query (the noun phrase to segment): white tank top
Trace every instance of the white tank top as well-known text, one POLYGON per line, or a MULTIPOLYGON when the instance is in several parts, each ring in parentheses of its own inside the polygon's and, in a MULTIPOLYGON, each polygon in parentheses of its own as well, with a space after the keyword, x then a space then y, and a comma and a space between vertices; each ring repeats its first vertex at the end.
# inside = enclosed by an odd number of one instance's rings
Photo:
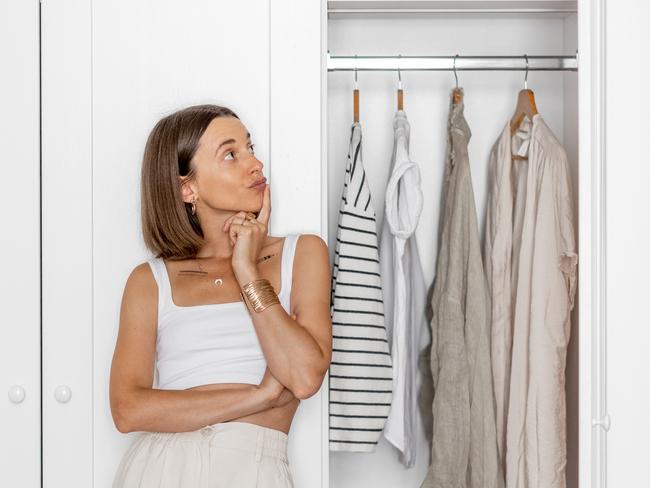
MULTIPOLYGON (((237 383, 260 384, 267 366, 254 326, 251 315, 246 305, 241 301, 191 306, 178 306, 172 301, 170 280, 162 257, 148 260, 158 287, 158 318, 154 388, 173 390, 178 390, 206 384, 221 383, 237 383)), ((284 239, 281 260, 281 287, 278 297, 285 310, 290 314, 290 298, 293 264, 296 244, 299 234, 290 234, 284 239)))

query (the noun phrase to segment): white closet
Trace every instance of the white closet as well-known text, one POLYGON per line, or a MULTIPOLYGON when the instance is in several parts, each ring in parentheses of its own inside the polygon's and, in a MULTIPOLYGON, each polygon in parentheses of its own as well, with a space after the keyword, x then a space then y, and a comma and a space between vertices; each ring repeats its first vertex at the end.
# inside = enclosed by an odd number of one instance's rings
MULTIPOLYGON (((577 11, 575 2, 563 2, 562 6, 546 5, 549 12, 541 13, 518 6, 519 13, 493 12, 492 6, 480 6, 470 13, 459 8, 453 13, 443 12, 442 2, 420 2, 420 10, 427 6, 433 10, 428 13, 414 13, 401 2, 344 2, 329 2, 332 9, 328 20, 327 48, 332 56, 372 55, 377 56, 417 55, 478 56, 521 55, 521 67, 525 66, 524 55, 575 55, 577 48, 577 11), (356 13, 350 13, 351 4, 355 4, 356 13)), ((404 93, 404 109, 410 122, 410 156, 421 168, 424 204, 416 234, 427 287, 433 283, 445 157, 449 95, 456 82, 452 71, 402 71, 401 76, 404 93)), ((472 133, 469 150, 477 211, 482 235, 487 199, 487 166, 489 151, 514 111, 518 91, 524 87, 524 71, 457 71, 460 86, 464 88, 464 112, 472 133)), ((394 71, 358 71, 357 76, 360 94, 360 120, 363 131, 364 164, 380 229, 384 211, 384 197, 393 143, 393 117, 397 107, 398 72, 394 71)), ((421 429, 415 466, 408 470, 399 463, 396 450, 383 437, 374 454, 330 452, 331 487, 417 487, 424 478, 431 454, 424 436, 431 436, 430 422, 426 431, 421 429)), ((528 87, 534 91, 539 112, 567 150, 572 173, 577 219, 579 170, 578 135, 578 73, 565 71, 528 71, 528 87)), ((331 250, 335 245, 338 206, 341 196, 352 115, 354 71, 333 71, 328 74, 327 97, 329 232, 331 250)), ((568 436, 567 487, 578 487, 578 407, 579 389, 578 366, 578 302, 575 310, 567 362, 566 384, 568 436)), ((423 361, 422 368, 430 366, 428 361, 423 361)))
MULTIPOLYGON (((112 0, 0 1, 0 151, 2 194, 0 201, 2 272, 0 283, 0 385, 5 393, 0 404, 0 485, 15 487, 107 487, 132 436, 120 434, 112 423, 108 400, 109 368, 117 332, 121 295, 128 272, 149 256, 142 244, 139 220, 139 176, 145 138, 157 120, 174 110, 196 103, 219 103, 235 109, 249 129, 272 188, 271 233, 312 232, 327 238, 333 256, 337 214, 352 115, 353 72, 327 72, 327 50, 333 55, 574 55, 578 49, 578 72, 529 72, 528 85, 535 93, 539 111, 569 153, 579 219, 579 287, 567 367, 569 488, 597 488, 647 485, 650 331, 647 317, 650 235, 648 228, 650 165, 642 143, 647 138, 649 103, 642 90, 647 77, 648 3, 638 0, 619 2, 608 0, 302 1, 248 0, 240 2, 112 0), (397 15, 394 9, 415 9, 397 15)), ((328 450, 328 395, 326 378, 320 392, 300 405, 290 433, 289 455, 297 488, 347 488, 418 487, 430 456, 421 433, 416 466, 407 471, 399 464, 396 452, 383 440, 375 453, 335 453, 328 450)), ((411 125, 411 156, 422 170, 425 202, 417 237, 427 284, 433 281, 448 95, 455 82, 452 71, 403 71, 404 107, 411 125)), ((483 229, 488 151, 511 113, 524 80, 524 71, 458 71, 459 85, 465 89, 465 114, 472 131, 469 151, 479 218, 483 229)), ((360 114, 364 140, 364 162, 381 224, 396 102, 397 72, 359 72, 360 114)))

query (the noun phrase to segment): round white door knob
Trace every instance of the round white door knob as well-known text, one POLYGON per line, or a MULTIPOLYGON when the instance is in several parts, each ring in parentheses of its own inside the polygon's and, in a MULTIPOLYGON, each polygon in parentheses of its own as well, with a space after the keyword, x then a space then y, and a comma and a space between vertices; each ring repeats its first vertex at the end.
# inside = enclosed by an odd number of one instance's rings
POLYGON ((66 385, 59 385, 55 390, 55 396, 56 400, 60 403, 65 403, 69 401, 71 397, 71 389, 66 385))
POLYGON ((25 396, 25 391, 23 387, 19 385, 12 385, 8 392, 8 396, 12 403, 20 403, 24 400, 25 396))

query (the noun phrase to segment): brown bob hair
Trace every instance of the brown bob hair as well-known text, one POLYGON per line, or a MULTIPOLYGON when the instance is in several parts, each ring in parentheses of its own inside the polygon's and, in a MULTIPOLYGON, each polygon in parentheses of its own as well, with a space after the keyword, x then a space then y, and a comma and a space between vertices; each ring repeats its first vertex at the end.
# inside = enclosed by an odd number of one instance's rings
POLYGON ((188 107, 168 115, 157 122, 148 137, 144 152, 141 174, 141 222, 144 242, 146 246, 157 257, 176 259, 184 259, 194 257, 204 243, 204 235, 197 216, 191 213, 191 204, 182 201, 180 176, 188 176, 190 180, 195 176, 195 168, 191 162, 198 147, 199 141, 210 122, 217 117, 238 117, 230 108, 209 104, 188 107))

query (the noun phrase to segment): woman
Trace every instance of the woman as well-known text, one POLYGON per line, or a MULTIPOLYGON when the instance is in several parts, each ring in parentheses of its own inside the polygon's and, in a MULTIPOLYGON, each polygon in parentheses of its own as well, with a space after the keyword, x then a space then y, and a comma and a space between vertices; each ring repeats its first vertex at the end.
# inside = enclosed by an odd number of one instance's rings
POLYGON ((293 487, 287 456, 288 431, 298 404, 318 391, 331 359, 330 278, 328 247, 318 235, 306 234, 279 237, 267 235, 270 212, 270 191, 245 126, 229 108, 212 105, 201 105, 183 109, 158 121, 148 138, 143 159, 141 186, 143 240, 156 257, 134 268, 125 285, 120 314, 120 324, 110 375, 110 404, 115 425, 121 433, 141 431, 122 458, 113 482, 113 487, 293 487), (154 369, 158 374, 158 385, 154 388, 154 369))

